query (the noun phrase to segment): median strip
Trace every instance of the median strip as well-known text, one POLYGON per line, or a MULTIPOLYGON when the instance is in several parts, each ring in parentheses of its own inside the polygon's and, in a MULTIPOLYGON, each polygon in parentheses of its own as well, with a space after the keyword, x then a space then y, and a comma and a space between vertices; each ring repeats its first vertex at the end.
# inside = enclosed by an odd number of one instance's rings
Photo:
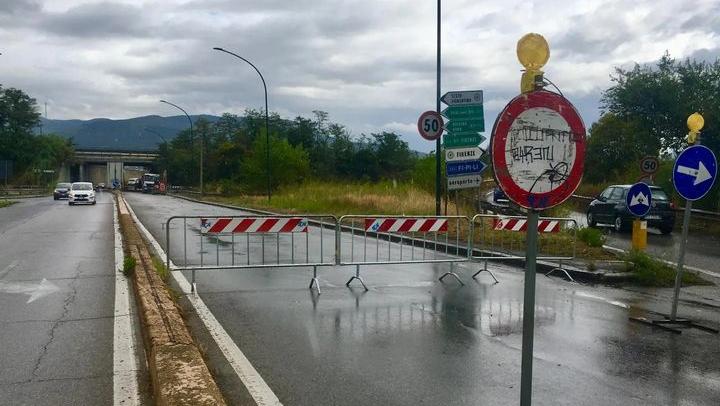
POLYGON ((193 341, 176 304, 172 299, 165 283, 155 271, 151 255, 132 218, 121 195, 118 199, 119 218, 122 232, 124 249, 136 262, 132 277, 141 318, 144 338, 155 400, 157 405, 225 405, 224 400, 199 350, 193 341))

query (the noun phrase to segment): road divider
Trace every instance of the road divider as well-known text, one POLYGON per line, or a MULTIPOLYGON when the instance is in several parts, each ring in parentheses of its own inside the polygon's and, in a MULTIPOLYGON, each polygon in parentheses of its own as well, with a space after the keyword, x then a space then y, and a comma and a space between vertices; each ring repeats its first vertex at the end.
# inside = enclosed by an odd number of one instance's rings
POLYGON ((135 259, 137 265, 133 273, 134 286, 142 323, 145 345, 155 401, 159 405, 225 405, 224 400, 186 326, 177 306, 170 296, 167 286, 155 270, 151 256, 130 214, 122 197, 118 195, 118 210, 125 252, 135 259))

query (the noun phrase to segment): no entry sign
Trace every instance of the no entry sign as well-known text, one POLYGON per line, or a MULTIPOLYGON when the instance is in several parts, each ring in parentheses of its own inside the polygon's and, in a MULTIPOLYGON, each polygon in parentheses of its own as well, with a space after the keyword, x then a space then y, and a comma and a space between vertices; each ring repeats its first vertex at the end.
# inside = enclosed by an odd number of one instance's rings
POLYGON ((491 151, 496 181, 509 199, 522 207, 535 210, 542 210, 558 205, 571 196, 581 181, 584 166, 586 131, 581 118, 571 103, 561 95, 543 90, 539 90, 519 95, 510 102, 499 115, 493 127, 491 142, 491 151))

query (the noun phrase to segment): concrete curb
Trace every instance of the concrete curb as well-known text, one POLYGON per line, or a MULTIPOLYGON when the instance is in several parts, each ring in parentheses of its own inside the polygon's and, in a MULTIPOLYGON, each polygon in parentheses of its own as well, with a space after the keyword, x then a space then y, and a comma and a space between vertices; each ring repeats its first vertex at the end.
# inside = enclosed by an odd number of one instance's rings
POLYGON ((133 279, 140 316, 155 401, 156 405, 226 405, 222 395, 198 349, 193 341, 176 304, 172 299, 165 283, 155 271, 151 255, 128 210, 122 195, 118 193, 118 208, 124 248, 136 262, 133 279))
MULTIPOLYGON (((615 284, 627 281, 632 277, 632 273, 623 272, 589 271, 564 263, 561 267, 575 280, 588 283, 604 283, 615 284)), ((225 208, 244 211, 260 215, 277 215, 278 213, 203 200, 193 198, 176 194, 168 194, 168 196, 192 202, 225 208)), ((474 250, 477 254, 486 253, 498 256, 492 261, 512 264, 519 267, 525 267, 525 261, 521 259, 517 259, 503 258, 503 254, 484 252, 480 250, 474 250)), ((555 262, 542 261, 538 261, 536 267, 537 272, 544 274, 548 274, 559 268, 559 263, 555 262)), ((467 255, 468 247, 465 245, 457 247, 453 244, 448 244, 452 253, 457 249, 460 254, 467 255)), ((438 242, 439 251, 444 251, 446 243, 438 242)), ((417 246, 422 246, 422 240, 412 241, 417 246)), ((406 238, 402 240, 406 244, 411 243, 410 239, 406 238)), ((400 237, 392 241, 400 243, 400 237)), ((354 232, 348 227, 344 227, 349 232, 354 232)), ((378 237, 385 239, 385 234, 378 237)), ((481 262, 475 262, 477 265, 481 262)))

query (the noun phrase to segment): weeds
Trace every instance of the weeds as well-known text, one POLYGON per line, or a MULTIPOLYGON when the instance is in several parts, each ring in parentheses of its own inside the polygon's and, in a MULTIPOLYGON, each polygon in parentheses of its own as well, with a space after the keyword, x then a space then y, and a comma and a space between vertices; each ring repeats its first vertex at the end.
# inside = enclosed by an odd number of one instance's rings
POLYGON ((580 228, 577 232, 577 238, 588 246, 593 247, 602 247, 605 242, 605 237, 599 229, 587 227, 583 227, 585 228, 580 228))
MULTIPOLYGON (((676 274, 676 270, 672 267, 640 251, 634 250, 625 255, 625 259, 627 263, 628 270, 634 273, 633 281, 640 286, 659 287, 670 287, 674 286, 676 274)), ((682 276, 682 282, 686 285, 703 285, 710 283, 697 275, 686 271, 682 276)))
POLYGON ((159 259, 154 256, 151 258, 156 272, 160 277, 163 281, 167 282, 169 278, 169 272, 167 268, 163 262, 159 259))
POLYGON ((126 256, 124 259, 122 273, 127 277, 129 277, 133 275, 135 270, 136 264, 136 260, 131 256, 126 256))
POLYGON ((10 206, 18 202, 15 201, 2 199, 0 201, 0 208, 2 208, 10 206))

